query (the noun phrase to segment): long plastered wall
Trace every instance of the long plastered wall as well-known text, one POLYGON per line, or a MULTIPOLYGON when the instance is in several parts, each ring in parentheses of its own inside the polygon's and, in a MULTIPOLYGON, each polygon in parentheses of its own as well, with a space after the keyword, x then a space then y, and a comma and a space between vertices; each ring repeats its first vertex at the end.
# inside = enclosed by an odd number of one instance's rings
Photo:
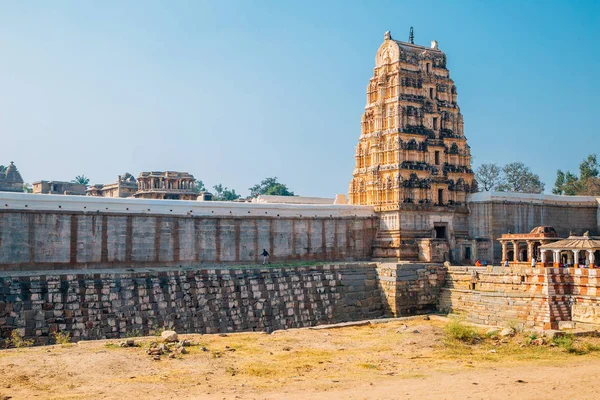
POLYGON ((264 204, 212 202, 92 198, 88 197, 18 194, 2 193, 0 199, 0 270, 26 270, 76 268, 134 268, 152 266, 195 265, 201 263, 256 263, 262 261, 261 253, 264 248, 271 254, 271 262, 293 260, 327 260, 336 261, 369 259, 377 226, 372 207, 358 206, 264 204))
POLYGON ((537 226, 552 226, 556 230, 560 237, 567 237, 571 231, 580 235, 587 231, 593 234, 600 234, 598 214, 599 210, 597 198, 585 196, 565 196, 483 192, 468 196, 469 214, 469 235, 473 238, 490 239, 493 245, 494 261, 499 262, 501 258, 501 245, 497 240, 501 235, 509 232, 516 233, 528 233, 537 226))

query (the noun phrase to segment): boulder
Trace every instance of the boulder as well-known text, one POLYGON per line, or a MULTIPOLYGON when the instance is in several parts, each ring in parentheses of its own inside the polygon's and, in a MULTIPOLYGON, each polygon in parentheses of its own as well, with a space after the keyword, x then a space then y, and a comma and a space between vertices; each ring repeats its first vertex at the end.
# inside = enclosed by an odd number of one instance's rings
POLYGON ((507 337, 509 336, 511 337, 515 335, 516 333, 514 329, 510 327, 506 327, 500 331, 499 335, 503 337, 507 337))
POLYGON ((165 342, 177 342, 178 340, 178 336, 176 332, 174 331, 169 331, 167 330, 162 332, 161 337, 165 342))

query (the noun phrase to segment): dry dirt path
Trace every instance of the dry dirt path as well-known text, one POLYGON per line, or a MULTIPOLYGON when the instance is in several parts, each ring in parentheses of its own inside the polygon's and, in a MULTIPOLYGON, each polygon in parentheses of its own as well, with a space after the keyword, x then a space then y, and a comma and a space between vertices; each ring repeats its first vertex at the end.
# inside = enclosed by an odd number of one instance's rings
MULTIPOLYGON (((600 338, 579 339, 573 347, 585 355, 577 355, 560 346, 526 346, 527 337, 519 336, 509 340, 482 339, 472 346, 450 341, 444 329, 447 322, 415 320, 327 330, 291 330, 269 335, 254 333, 220 335, 182 335, 194 342, 188 353, 173 359, 163 356, 156 362, 142 347, 120 348, 117 341, 95 341, 76 345, 0 350, 0 399, 268 399, 600 399, 600 338)), ((149 343, 153 338, 135 339, 141 343, 149 343)))

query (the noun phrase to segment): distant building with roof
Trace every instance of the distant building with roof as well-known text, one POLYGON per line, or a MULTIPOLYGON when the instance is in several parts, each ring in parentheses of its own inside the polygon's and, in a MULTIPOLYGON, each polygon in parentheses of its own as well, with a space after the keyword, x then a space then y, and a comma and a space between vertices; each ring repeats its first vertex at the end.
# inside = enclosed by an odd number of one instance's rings
POLYGON ((5 192, 24 192, 23 186, 24 182, 17 168, 12 161, 11 161, 9 166, 2 172, 0 172, 0 191, 5 192))
POLYGON ((186 172, 166 171, 153 171, 149 172, 142 172, 138 177, 138 190, 133 197, 139 198, 154 199, 194 200, 197 200, 198 194, 194 190, 195 180, 194 176, 186 172))
POLYGON ((118 198, 133 197, 138 190, 138 185, 134 176, 129 173, 125 173, 120 175, 115 183, 105 184, 96 184, 89 187, 86 192, 87 196, 109 197, 118 198))
POLYGON ((48 194, 71 195, 80 195, 82 196, 86 194, 86 185, 71 182, 59 181, 43 181, 37 181, 32 184, 34 194, 48 194))

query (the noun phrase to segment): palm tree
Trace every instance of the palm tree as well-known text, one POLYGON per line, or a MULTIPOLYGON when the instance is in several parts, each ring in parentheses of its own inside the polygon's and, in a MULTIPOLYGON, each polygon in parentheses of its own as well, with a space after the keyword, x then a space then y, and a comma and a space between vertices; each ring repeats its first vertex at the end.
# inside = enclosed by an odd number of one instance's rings
POLYGON ((89 183, 89 178, 84 175, 77 175, 74 180, 70 181, 73 183, 86 185, 86 187, 89 183))

